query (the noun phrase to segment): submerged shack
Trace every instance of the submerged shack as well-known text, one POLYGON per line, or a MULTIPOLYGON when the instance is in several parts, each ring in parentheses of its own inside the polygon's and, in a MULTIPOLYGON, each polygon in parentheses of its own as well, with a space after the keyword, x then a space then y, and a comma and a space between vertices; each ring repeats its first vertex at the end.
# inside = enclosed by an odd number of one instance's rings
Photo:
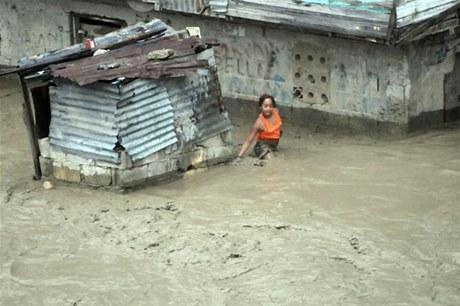
POLYGON ((29 126, 37 178, 43 175, 66 181, 82 183, 89 185, 126 188, 152 180, 164 179, 191 168, 209 165, 225 161, 232 157, 231 123, 222 103, 220 86, 211 42, 206 42, 199 37, 190 35, 188 31, 175 31, 157 19, 145 24, 139 24, 54 52, 22 59, 17 70, 20 75, 29 111, 29 126))

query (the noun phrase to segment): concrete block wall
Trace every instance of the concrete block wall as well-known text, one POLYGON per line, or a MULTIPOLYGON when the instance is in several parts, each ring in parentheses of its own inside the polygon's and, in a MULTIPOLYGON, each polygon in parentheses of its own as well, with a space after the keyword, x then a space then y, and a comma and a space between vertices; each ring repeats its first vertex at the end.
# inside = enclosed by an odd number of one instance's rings
POLYGON ((409 129, 414 130, 439 124, 444 121, 444 112, 446 96, 445 79, 448 74, 453 75, 453 85, 456 85, 451 92, 446 93, 453 96, 449 100, 455 101, 445 108, 453 109, 460 107, 460 70, 459 53, 451 46, 447 43, 435 43, 427 41, 411 45, 406 48, 408 59, 411 83, 408 107, 408 119, 409 129))
POLYGON ((192 25, 201 27, 204 37, 217 40, 222 44, 216 51, 223 96, 231 98, 246 100, 255 100, 264 92, 274 95, 280 105, 287 107, 314 109, 340 115, 354 116, 389 122, 400 123, 406 122, 407 110, 405 103, 410 87, 409 71, 404 51, 367 42, 355 41, 301 33, 297 31, 270 28, 257 25, 229 23, 225 21, 170 15, 165 18, 170 20, 173 27, 179 28, 192 25), (300 89, 302 97, 295 97, 295 88, 300 89))
POLYGON ((191 147, 186 151, 166 153, 161 151, 128 169, 123 168, 122 165, 115 165, 83 158, 73 154, 69 154, 57 151, 51 148, 51 153, 49 158, 41 156, 41 166, 44 176, 71 183, 78 183, 95 187, 102 187, 112 189, 121 189, 133 187, 141 185, 145 183, 161 181, 165 179, 170 179, 180 175, 188 169, 202 168, 211 166, 231 160, 236 154, 233 144, 229 139, 231 132, 223 132, 197 144, 191 147))

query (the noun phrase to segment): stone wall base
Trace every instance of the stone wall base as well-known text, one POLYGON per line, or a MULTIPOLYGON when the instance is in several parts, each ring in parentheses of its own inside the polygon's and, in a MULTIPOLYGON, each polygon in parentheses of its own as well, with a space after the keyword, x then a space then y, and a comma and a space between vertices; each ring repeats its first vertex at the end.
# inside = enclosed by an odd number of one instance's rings
POLYGON ((228 142, 231 138, 230 132, 226 132, 202 142, 191 149, 180 153, 176 153, 168 155, 164 155, 159 159, 153 159, 149 162, 144 162, 129 169, 123 169, 119 167, 111 167, 81 162, 81 157, 74 156, 67 154, 65 159, 58 160, 48 157, 41 157, 40 159, 43 176, 46 177, 69 183, 77 183, 90 186, 122 190, 173 179, 180 177, 186 170, 209 167, 221 163, 227 162, 235 157, 235 151, 232 143, 228 142))

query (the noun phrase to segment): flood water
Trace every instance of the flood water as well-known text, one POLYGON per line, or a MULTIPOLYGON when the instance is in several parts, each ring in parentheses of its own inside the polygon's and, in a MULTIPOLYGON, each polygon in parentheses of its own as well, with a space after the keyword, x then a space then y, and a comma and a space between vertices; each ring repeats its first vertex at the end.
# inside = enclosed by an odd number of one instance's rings
MULTIPOLYGON (((3 79, 0 83, 1 131, 1 192, 0 305, 342 305, 460 305, 460 125, 396 140, 380 140, 315 133, 296 127, 286 127, 285 137, 276 156, 262 164, 249 157, 237 165, 223 165, 206 170, 187 173, 183 179, 123 194, 58 183, 53 190, 44 190, 41 182, 32 181, 33 170, 25 127, 22 122, 21 94, 16 82, 3 79)), ((235 143, 242 142, 251 122, 236 120, 235 143)))

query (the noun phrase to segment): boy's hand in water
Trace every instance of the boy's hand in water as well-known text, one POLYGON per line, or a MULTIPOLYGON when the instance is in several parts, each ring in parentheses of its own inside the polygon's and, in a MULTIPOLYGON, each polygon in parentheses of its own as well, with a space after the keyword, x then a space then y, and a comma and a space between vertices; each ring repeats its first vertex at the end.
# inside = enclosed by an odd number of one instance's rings
POLYGON ((241 163, 242 159, 239 157, 237 157, 229 164, 233 166, 238 165, 241 163))

